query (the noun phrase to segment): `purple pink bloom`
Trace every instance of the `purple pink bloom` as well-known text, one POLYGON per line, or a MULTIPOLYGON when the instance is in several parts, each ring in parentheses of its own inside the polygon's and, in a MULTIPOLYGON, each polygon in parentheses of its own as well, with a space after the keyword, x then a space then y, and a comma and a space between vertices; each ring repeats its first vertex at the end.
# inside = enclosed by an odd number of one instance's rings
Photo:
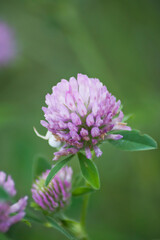
POLYGON ((41 124, 45 127, 54 135, 56 139, 64 144, 60 150, 54 153, 55 157, 53 158, 56 160, 63 155, 74 154, 79 151, 85 149, 87 158, 91 159, 92 155, 91 151, 94 150, 97 157, 101 156, 102 152, 97 145, 105 139, 112 139, 117 140, 123 137, 118 134, 114 134, 114 130, 130 130, 130 127, 126 126, 126 123, 122 122, 124 117, 123 113, 120 109, 121 104, 120 100, 116 101, 116 99, 98 79, 94 78, 90 78, 86 75, 78 74, 77 78, 71 77, 68 81, 64 79, 52 88, 52 94, 46 94, 46 101, 47 107, 42 107, 46 121, 41 120, 41 124))
POLYGON ((0 22, 0 66, 4 66, 6 65, 14 58, 15 54, 15 45, 13 33, 9 26, 5 23, 4 22, 0 22))
MULTIPOLYGON (((13 204, 10 203, 10 201, 1 201, 0 199, 0 232, 6 232, 9 230, 10 226, 16 223, 22 219, 25 215, 25 209, 27 204, 27 200, 28 198, 26 195, 25 197, 20 199, 17 203, 13 204)), ((13 179, 12 180, 11 176, 7 176, 5 172, 0 171, 0 186, 8 193, 10 197, 14 197, 16 194, 15 185, 13 179)))
POLYGON ((66 166, 59 171, 51 181, 47 187, 45 185, 45 181, 50 171, 51 170, 48 170, 41 175, 35 182, 32 187, 32 197, 37 205, 42 209, 49 212, 54 212, 59 210, 62 209, 69 204, 69 202, 71 195, 71 188, 72 172, 72 168, 67 166, 66 166))

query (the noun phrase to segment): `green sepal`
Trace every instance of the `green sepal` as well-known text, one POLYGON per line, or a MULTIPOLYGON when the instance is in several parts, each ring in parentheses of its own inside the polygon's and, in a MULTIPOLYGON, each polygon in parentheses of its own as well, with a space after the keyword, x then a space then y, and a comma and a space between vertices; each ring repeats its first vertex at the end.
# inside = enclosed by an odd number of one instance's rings
POLYGON ((77 238, 77 239, 81 240, 85 240, 89 239, 87 237, 87 235, 85 231, 80 222, 75 221, 75 220, 64 217, 65 218, 61 218, 60 220, 63 226, 77 238))
POLYGON ((20 221, 22 222, 28 226, 29 227, 33 226, 32 225, 30 221, 24 218, 20 221))

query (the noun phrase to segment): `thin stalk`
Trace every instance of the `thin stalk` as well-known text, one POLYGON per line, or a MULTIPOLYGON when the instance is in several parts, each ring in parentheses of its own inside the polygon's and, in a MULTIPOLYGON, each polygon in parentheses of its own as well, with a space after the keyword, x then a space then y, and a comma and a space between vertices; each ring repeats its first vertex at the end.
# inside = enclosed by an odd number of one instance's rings
POLYGON ((86 222, 87 211, 89 200, 90 195, 88 194, 84 196, 83 201, 82 209, 81 214, 81 220, 80 221, 83 228, 85 228, 86 222))
MULTIPOLYGON (((83 197, 83 201, 81 213, 81 216, 80 223, 81 221, 81 225, 85 230, 86 224, 87 211, 90 197, 90 194, 88 194, 83 197)), ((92 159, 93 161, 95 157, 95 153, 96 152, 92 151, 92 159)), ((88 185, 86 182, 86 186, 88 186, 88 185)))

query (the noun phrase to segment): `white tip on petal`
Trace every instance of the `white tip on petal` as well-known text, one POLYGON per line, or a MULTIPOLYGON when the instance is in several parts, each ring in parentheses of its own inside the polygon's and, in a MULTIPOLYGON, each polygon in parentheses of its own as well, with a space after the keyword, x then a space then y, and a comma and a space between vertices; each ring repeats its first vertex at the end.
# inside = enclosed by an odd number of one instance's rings
POLYGON ((51 133, 48 131, 46 135, 47 136, 44 136, 38 133, 38 132, 35 127, 33 127, 34 131, 38 137, 43 138, 41 139, 48 140, 49 138, 51 133))

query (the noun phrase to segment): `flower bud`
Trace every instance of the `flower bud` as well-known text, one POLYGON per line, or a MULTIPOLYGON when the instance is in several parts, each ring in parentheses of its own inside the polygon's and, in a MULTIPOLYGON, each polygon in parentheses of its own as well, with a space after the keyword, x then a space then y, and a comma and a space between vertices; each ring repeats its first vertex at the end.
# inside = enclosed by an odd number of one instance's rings
POLYGON ((54 212, 59 210, 62 209, 69 204, 69 202, 71 194, 71 188, 72 172, 72 168, 67 166, 66 166, 59 171, 51 181, 47 187, 45 185, 45 181, 50 171, 51 170, 48 170, 41 175, 35 182, 32 187, 32 197, 37 205, 42 209, 49 212, 54 212))

